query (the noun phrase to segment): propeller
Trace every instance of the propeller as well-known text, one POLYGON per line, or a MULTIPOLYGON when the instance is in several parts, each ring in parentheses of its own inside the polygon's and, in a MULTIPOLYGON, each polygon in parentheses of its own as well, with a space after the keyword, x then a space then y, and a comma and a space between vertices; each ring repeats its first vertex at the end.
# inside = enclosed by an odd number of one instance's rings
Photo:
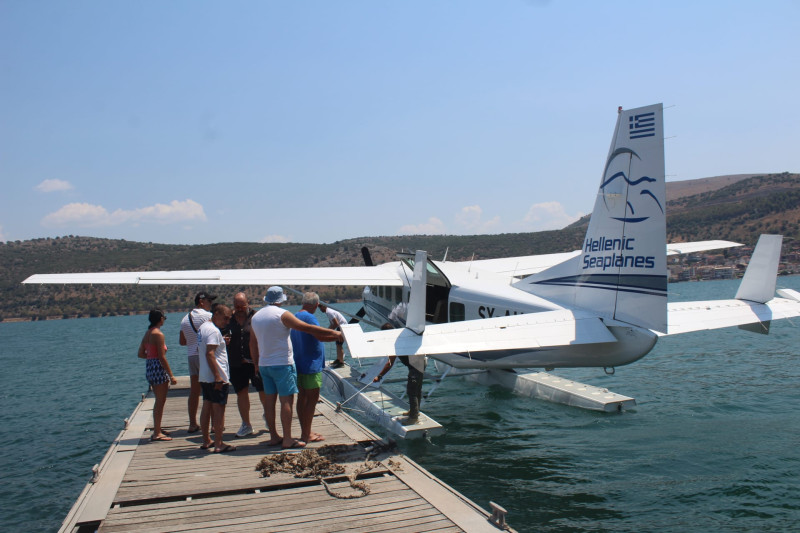
MULTIPOLYGON (((367 246, 363 246, 361 249, 361 252, 365 265, 369 267, 374 266, 367 246)), ((363 319, 366 314, 366 309, 362 306, 358 311, 355 316, 349 322, 350 324, 359 322, 359 319, 363 319)))
POLYGON ((361 251, 362 255, 365 265, 366 266, 374 266, 368 248, 365 246, 361 248, 361 251))

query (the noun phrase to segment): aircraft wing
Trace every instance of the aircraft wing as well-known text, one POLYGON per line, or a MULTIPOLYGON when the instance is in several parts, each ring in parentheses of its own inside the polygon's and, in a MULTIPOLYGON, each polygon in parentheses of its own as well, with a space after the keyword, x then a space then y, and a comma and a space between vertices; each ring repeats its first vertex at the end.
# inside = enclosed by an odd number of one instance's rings
POLYGON ((432 355, 436 354, 476 352, 494 350, 531 349, 578 344, 614 342, 618 341, 597 316, 587 314, 583 316, 573 311, 563 310, 432 325, 427 325, 421 336, 406 328, 365 333, 357 323, 342 327, 351 354, 354 358, 379 357, 390 355, 432 355))
POLYGON ((568 260, 575 256, 579 255, 581 251, 575 251, 571 252, 502 258, 477 260, 467 262, 476 268, 493 272, 499 274, 503 274, 513 276, 525 276, 536 273, 568 260))
MULTIPOLYGON (((514 276, 527 276, 539 272, 568 260, 580 254, 580 249, 572 252, 514 257, 477 260, 469 261, 471 266, 496 273, 514 276)), ((742 244, 723 240, 700 241, 667 244, 666 251, 668 256, 742 246, 742 244)))
POLYGON ((800 316, 800 293, 786 288, 778 291, 789 298, 774 298, 764 303, 760 303, 739 299, 688 302, 674 302, 668 304, 668 333, 659 335, 672 335, 682 333, 756 324, 762 324, 764 334, 769 330, 769 321, 800 316))
POLYGON ((126 272, 43 274, 32 275, 22 282, 28 284, 128 284, 151 285, 291 285, 298 286, 353 285, 357 286, 370 285, 399 286, 403 284, 398 268, 398 263, 394 262, 377 266, 349 267, 290 268, 176 271, 126 272))
POLYGON ((710 240, 706 241, 702 241, 675 243, 671 243, 667 244, 667 256, 692 253, 742 246, 743 244, 730 241, 718 240, 710 240))

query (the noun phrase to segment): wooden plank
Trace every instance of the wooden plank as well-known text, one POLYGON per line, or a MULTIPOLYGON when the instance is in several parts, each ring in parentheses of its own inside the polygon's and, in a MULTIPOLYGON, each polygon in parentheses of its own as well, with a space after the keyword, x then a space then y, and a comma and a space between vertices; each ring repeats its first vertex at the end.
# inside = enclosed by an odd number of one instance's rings
MULTIPOLYGON (((173 516, 183 513, 217 512, 221 509, 244 508, 252 506, 252 502, 256 497, 268 508, 284 506, 289 507, 310 502, 320 502, 320 504, 340 505, 339 500, 328 495, 320 485, 300 487, 287 491, 264 492, 259 495, 252 493, 240 493, 216 496, 212 498, 193 499, 192 501, 178 500, 114 508, 109 513, 108 520, 120 521, 173 516)), ((408 488, 393 476, 383 476, 368 480, 371 491, 369 497, 395 497, 397 492, 408 488)), ((350 486, 345 481, 331 484, 332 490, 340 491, 350 486)), ((346 500, 355 504, 355 500, 346 500)))
POLYGON ((308 501, 296 500, 287 502, 271 500, 269 506, 261 498, 252 498, 223 506, 208 507, 200 509, 193 505, 188 505, 180 512, 129 516, 119 519, 110 517, 104 524, 103 531, 113 531, 133 525, 140 527, 142 523, 155 522, 158 529, 175 531, 207 526, 211 522, 224 523, 227 529, 239 522, 250 524, 255 520, 268 522, 271 530, 277 527, 283 522, 295 523, 310 516, 317 520, 328 517, 337 520, 350 516, 355 512, 363 514, 396 507, 405 508, 415 499, 419 501, 419 497, 409 491, 403 499, 389 495, 377 496, 370 495, 358 500, 336 500, 327 495, 322 488, 318 487, 328 500, 335 500, 337 506, 326 505, 331 502, 314 499, 308 501), (297 513, 301 508, 303 513, 297 513))
MULTIPOLYGON (((371 492, 362 498, 340 499, 329 495, 317 480, 296 478, 290 474, 275 474, 268 478, 261 477, 254 467, 262 457, 282 453, 279 448, 266 446, 269 435, 262 427, 260 402, 256 393, 251 393, 251 417, 259 434, 237 440, 232 433, 241 423, 234 396, 226 409, 226 442, 238 447, 234 453, 216 454, 200 450, 201 435, 187 433, 186 399, 189 388, 179 386, 170 390, 162 423, 165 428, 172 428, 172 441, 151 442, 153 400, 150 396, 137 407, 126 431, 122 432, 104 459, 101 479, 94 485, 87 486, 65 522, 65 531, 81 523, 100 523, 100 531, 315 531, 497 531, 486 522, 486 513, 407 459, 388 450, 371 459, 376 464, 364 480, 371 492)), ((324 400, 318 404, 313 427, 327 439, 322 443, 310 443, 310 449, 332 444, 350 446, 336 460, 350 473, 363 466, 366 453, 362 443, 379 442, 378 437, 344 413, 337 412, 333 404, 324 400)), ((346 481, 333 481, 330 489, 346 494, 356 493, 346 481)), ((299 425, 295 417, 292 430, 299 436, 299 425)))

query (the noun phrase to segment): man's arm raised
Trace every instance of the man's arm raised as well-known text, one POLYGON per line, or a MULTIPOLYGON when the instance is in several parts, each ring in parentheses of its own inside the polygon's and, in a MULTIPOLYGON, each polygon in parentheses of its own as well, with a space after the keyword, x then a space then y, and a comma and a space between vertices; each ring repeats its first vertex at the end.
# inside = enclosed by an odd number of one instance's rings
POLYGON ((343 342, 343 334, 339 331, 335 331, 325 328, 305 323, 296 317, 290 312, 286 312, 281 315, 281 321, 286 327, 310 334, 319 340, 325 342, 336 341, 343 342))

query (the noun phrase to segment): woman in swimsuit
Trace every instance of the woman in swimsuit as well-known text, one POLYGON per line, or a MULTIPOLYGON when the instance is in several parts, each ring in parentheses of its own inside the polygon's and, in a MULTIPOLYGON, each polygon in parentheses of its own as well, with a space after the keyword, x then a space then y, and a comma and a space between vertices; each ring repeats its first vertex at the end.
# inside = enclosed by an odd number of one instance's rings
POLYGON ((146 358, 146 376, 155 396, 155 404, 153 414, 153 432, 151 440, 156 441, 166 441, 173 440, 161 428, 162 415, 166 401, 169 384, 176 385, 177 381, 172 373, 166 358, 167 349, 164 335, 160 329, 166 319, 164 313, 159 309, 152 309, 149 314, 150 325, 141 342, 139 349, 139 358, 146 358))

